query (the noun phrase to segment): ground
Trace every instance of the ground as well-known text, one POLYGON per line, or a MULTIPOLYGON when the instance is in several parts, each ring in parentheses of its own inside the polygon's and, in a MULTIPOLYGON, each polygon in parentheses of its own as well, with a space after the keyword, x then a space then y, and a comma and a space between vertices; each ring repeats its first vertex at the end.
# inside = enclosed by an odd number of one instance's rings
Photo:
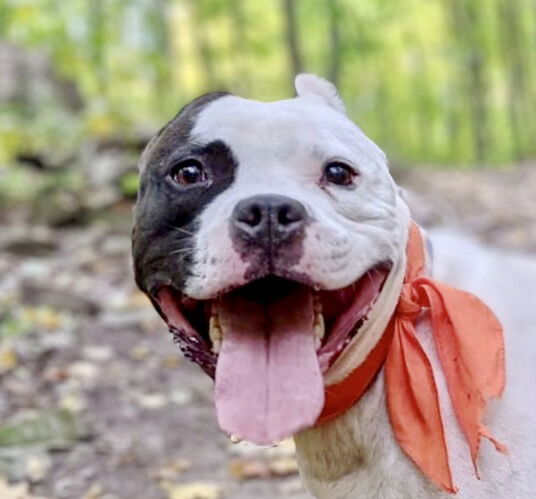
MULTIPOLYGON (((155 312, 133 283, 130 260, 130 206, 119 203, 108 221, 58 229, 12 222, 0 231, 0 477, 0 498, 107 498, 178 499, 308 497, 299 481, 290 441, 272 449, 259 449, 243 444, 234 444, 217 429, 210 381, 198 368, 184 360, 155 312)), ((410 189, 409 199, 417 219, 424 223, 458 225, 486 241, 514 250, 536 252, 536 216, 534 208, 536 169, 529 165, 508 171, 471 171, 397 170, 399 180, 410 189)))

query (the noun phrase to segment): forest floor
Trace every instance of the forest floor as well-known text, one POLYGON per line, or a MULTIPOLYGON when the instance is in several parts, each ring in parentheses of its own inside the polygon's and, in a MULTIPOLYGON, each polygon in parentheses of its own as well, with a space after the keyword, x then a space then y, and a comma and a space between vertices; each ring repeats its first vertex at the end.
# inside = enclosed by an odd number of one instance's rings
MULTIPOLYGON (((0 498, 7 499, 39 497, 101 499, 212 499, 220 497, 238 499, 287 497, 308 498, 299 481, 291 442, 266 450, 243 444, 232 444, 217 428, 210 381, 198 368, 184 360, 155 312, 133 283, 130 259, 130 206, 118 204, 112 221, 59 229, 20 223, 7 225, 0 233, 0 478, 0 498)), ((411 190, 408 196, 417 219, 426 225, 445 224, 461 228, 491 244, 536 254, 536 164, 505 171, 401 170, 396 177, 411 190)))

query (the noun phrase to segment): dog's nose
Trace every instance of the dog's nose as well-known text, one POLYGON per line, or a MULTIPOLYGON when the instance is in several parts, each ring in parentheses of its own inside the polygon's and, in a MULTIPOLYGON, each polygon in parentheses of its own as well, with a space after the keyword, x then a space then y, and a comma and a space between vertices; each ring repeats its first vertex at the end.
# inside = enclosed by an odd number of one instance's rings
POLYGON ((301 232, 307 220, 307 213, 303 204, 287 196, 267 194, 254 196, 241 201, 235 206, 232 216, 232 221, 234 226, 242 236, 245 235, 262 245, 278 245, 284 243, 301 232))

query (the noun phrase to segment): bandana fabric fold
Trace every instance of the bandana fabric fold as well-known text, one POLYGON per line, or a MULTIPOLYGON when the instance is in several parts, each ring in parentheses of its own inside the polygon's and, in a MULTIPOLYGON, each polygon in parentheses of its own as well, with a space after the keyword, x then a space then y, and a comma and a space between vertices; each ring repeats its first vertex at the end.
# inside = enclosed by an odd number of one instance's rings
POLYGON ((348 409, 362 396, 380 369, 385 364, 385 384, 388 413, 396 440, 407 455, 426 476, 445 491, 456 493, 450 469, 438 393, 431 364, 415 333, 415 322, 423 310, 429 309, 434 342, 446 382, 453 409, 467 442, 475 469, 481 436, 488 438, 500 452, 506 452, 505 447, 495 440, 482 423, 486 402, 491 397, 502 395, 505 380, 504 345, 501 325, 488 307, 473 295, 450 287, 423 276, 425 260, 422 240, 418 226, 411 224, 407 248, 407 263, 403 287, 396 309, 381 339, 362 364, 355 369, 340 383, 326 387, 326 403, 318 422, 323 423, 348 409))

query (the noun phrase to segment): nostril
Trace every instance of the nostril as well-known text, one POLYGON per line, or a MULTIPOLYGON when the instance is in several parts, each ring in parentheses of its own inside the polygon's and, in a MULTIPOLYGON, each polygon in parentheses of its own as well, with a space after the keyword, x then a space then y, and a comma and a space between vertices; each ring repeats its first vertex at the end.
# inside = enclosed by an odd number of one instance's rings
POLYGON ((304 217, 302 210, 298 209, 295 206, 288 204, 281 206, 278 212, 277 220, 279 225, 289 225, 296 222, 303 221, 304 217))
POLYGON ((258 226, 262 220, 262 211, 258 205, 249 205, 246 210, 242 210, 237 219, 242 222, 252 227, 258 226))

